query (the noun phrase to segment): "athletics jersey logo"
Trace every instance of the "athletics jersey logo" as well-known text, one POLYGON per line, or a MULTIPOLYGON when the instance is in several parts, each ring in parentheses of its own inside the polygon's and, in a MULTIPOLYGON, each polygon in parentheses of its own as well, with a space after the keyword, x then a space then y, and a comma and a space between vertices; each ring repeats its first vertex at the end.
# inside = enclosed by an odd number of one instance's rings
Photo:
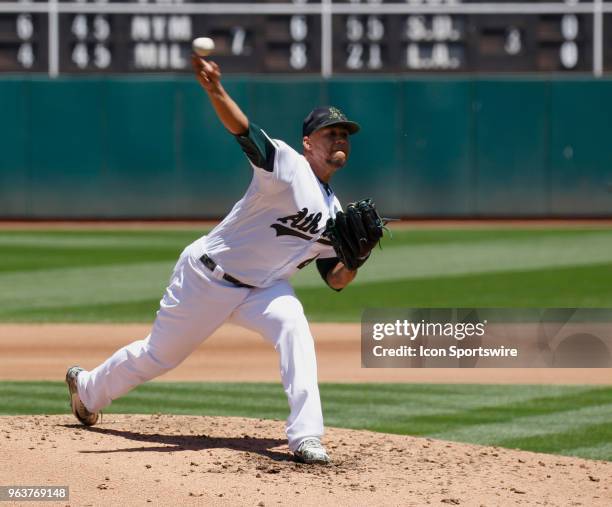
MULTIPOLYGON (((277 218, 277 222, 269 226, 274 229, 277 237, 287 235, 294 236, 308 241, 312 240, 315 235, 320 233, 319 224, 323 214, 320 212, 309 214, 308 208, 304 207, 295 214, 284 217, 277 218)), ((322 235, 316 242, 326 245, 331 245, 331 241, 324 239, 325 231, 322 235)))

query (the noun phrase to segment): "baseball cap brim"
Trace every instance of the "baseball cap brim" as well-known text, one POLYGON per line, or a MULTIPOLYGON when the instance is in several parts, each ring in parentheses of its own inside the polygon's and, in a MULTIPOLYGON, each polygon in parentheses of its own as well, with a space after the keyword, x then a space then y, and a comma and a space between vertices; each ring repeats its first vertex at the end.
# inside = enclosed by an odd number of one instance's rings
POLYGON ((350 136, 356 133, 361 129, 359 124, 355 122, 346 120, 331 120, 324 122, 312 131, 311 134, 323 128, 328 127, 333 125, 337 125, 345 127, 348 131, 350 136))

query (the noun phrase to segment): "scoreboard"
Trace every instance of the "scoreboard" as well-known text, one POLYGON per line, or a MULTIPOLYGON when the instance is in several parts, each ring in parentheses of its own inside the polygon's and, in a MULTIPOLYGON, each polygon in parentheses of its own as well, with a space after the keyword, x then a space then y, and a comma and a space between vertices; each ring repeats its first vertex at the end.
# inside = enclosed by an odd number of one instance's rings
POLYGON ((228 2, 166 0, 0 0, 0 73, 15 72, 47 73, 52 77, 64 74, 104 73, 173 73, 190 72, 191 39, 200 36, 211 36, 216 42, 215 59, 226 73, 302 73, 324 75, 366 73, 507 72, 530 73, 587 73, 599 76, 612 70, 612 0, 515 1, 445 0, 317 0, 228 2))

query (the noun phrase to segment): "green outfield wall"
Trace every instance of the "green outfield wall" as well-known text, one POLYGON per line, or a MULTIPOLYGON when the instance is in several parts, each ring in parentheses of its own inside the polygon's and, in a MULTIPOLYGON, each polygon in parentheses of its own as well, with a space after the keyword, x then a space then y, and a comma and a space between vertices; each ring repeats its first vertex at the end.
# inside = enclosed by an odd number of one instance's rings
MULTIPOLYGON (((612 216, 612 80, 443 77, 435 78, 339 78, 324 82, 317 79, 265 77, 225 79, 227 89, 254 122, 299 150, 301 143, 301 122, 306 113, 317 104, 336 104, 364 127, 354 139, 350 164, 335 177, 334 188, 344 203, 371 195, 387 215, 411 217, 612 216)), ((243 193, 252 173, 236 142, 221 126, 199 85, 190 77, 106 77, 49 79, 11 76, 0 79, 1 144, 0 173, 0 218, 202 218, 223 216, 243 193)))

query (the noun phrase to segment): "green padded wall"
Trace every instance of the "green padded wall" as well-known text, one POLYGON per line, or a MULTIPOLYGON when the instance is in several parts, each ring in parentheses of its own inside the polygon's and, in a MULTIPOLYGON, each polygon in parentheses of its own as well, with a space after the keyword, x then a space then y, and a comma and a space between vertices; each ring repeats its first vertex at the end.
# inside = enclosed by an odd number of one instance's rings
POLYGON ((337 173, 332 185, 343 204, 369 196, 382 207, 387 215, 400 216, 403 212, 403 193, 397 190, 404 188, 402 150, 403 114, 399 97, 401 90, 401 83, 393 81, 367 80, 352 80, 347 79, 329 82, 325 103, 336 105, 346 113, 348 117, 360 123, 361 131, 351 137, 351 152, 348 164, 337 173))
POLYGON ((474 119, 471 113, 474 89, 474 84, 468 79, 451 79, 443 81, 416 80, 403 83, 402 96, 403 125, 401 139, 403 162, 403 213, 415 216, 439 216, 470 215, 474 206, 474 171, 475 165, 474 142, 474 119))
MULTIPOLYGON (((569 216, 612 216, 612 187, 612 81, 587 79, 430 77, 412 78, 388 77, 320 79, 266 76, 225 79, 225 86, 249 117, 273 136, 301 151, 301 122, 312 106, 335 103, 363 127, 352 139, 350 163, 334 177, 333 185, 343 204, 364 197, 373 197, 385 215, 398 217, 569 216)), ((251 178, 251 169, 233 137, 221 125, 200 86, 190 77, 102 77, 50 79, 14 76, 0 79, 0 97, 2 153, 0 160, 0 218, 210 218, 224 215, 244 192, 251 178)))
POLYGON ((106 183, 101 162, 109 152, 105 137, 105 130, 102 123, 104 104, 99 101, 102 83, 94 79, 84 79, 72 82, 68 87, 65 83, 50 81, 33 81, 29 83, 30 95, 29 99, 28 138, 29 168, 28 215, 35 217, 58 216, 72 216, 75 209, 93 215, 106 211, 103 203, 106 183))
POLYGON ((0 136, 0 216, 9 217, 28 216, 29 181, 30 175, 29 150, 29 134, 28 130, 30 89, 29 82, 16 79, 2 79, 0 83, 0 114, 3 119, 0 136))
POLYGON ((556 82, 551 83, 552 93, 550 163, 551 185, 551 203, 550 212, 554 214, 587 215, 612 215, 612 81, 588 81, 556 82))
POLYGON ((251 120, 262 128, 273 138, 279 138, 300 152, 302 148, 302 121, 308 112, 310 104, 319 104, 323 93, 321 81, 306 81, 302 82, 291 79, 279 79, 261 78, 251 82, 246 102, 245 111, 251 120))
POLYGON ((476 152, 475 163, 476 197, 475 212, 480 215, 545 215, 549 207, 547 159, 548 155, 549 103, 549 83, 545 81, 523 81, 509 79, 476 82, 474 110, 476 128, 475 137, 476 152))
MULTIPOLYGON (((219 216, 228 212, 235 201, 241 197, 249 183, 251 176, 250 169, 235 140, 220 123, 201 88, 190 80, 177 83, 177 113, 174 121, 176 126, 175 141, 177 149, 177 161, 175 170, 177 185, 175 199, 178 216, 219 216)), ((226 83, 226 88, 239 105, 248 102, 249 86, 243 82, 226 83)))

